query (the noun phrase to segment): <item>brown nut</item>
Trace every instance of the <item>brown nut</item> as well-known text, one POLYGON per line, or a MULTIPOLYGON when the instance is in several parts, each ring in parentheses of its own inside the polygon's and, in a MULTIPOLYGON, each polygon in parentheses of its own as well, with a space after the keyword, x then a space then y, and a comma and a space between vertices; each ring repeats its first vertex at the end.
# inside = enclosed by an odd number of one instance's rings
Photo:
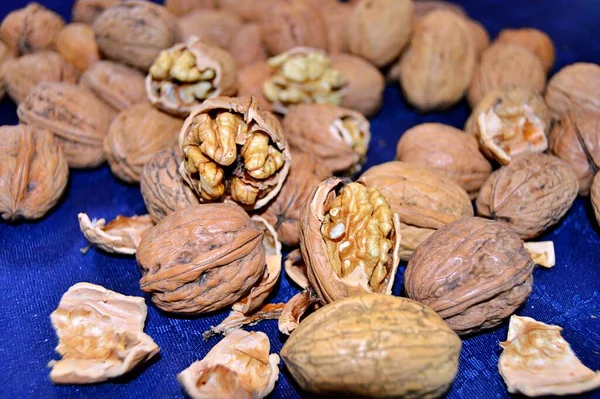
POLYGON ((325 22, 327 31, 327 50, 328 54, 346 53, 348 51, 347 40, 347 24, 354 7, 348 4, 335 1, 333 3, 326 6, 321 12, 325 22))
POLYGON ((255 1, 241 0, 217 0, 219 9, 236 16, 246 22, 259 22, 264 17, 268 15, 269 9, 275 2, 279 2, 279 0, 259 0, 255 1))
POLYGON ((8 47, 9 46, 0 39, 0 100, 4 99, 5 91, 5 86, 3 66, 6 62, 14 58, 14 50, 8 47))
POLYGON ((24 54, 44 50, 48 50, 53 48, 57 36, 64 26, 64 22, 60 15, 50 10, 35 2, 33 2, 24 7, 11 12, 4 18, 0 26, 0 36, 5 43, 10 47, 16 50, 18 54, 24 54))
POLYGON ((528 239, 536 237, 549 227, 557 223, 570 208, 577 195, 578 185, 575 175, 566 163, 557 157, 545 154, 523 154, 514 158, 509 165, 503 167, 493 173, 483 185, 476 200, 477 213, 482 216, 495 219, 509 226, 523 239, 528 239))
POLYGON ((205 43, 225 49, 230 45, 232 39, 242 26, 242 21, 234 15, 220 10, 196 10, 178 19, 178 25, 181 32, 181 37, 185 40, 189 40, 194 36, 199 38, 205 43))
POLYGON ((560 120, 554 125, 550 138, 550 151, 569 165, 577 177, 579 185, 579 195, 587 196, 595 174, 600 170, 600 113, 592 112, 588 110, 576 110, 564 114, 560 120))
POLYGON ((94 63, 99 60, 100 56, 98 46, 95 39, 94 31, 90 25, 81 23, 73 23, 64 27, 58 35, 56 39, 56 51, 68 62, 74 65, 80 72, 84 72, 94 63))
POLYGON ((156 107, 172 115, 183 117, 187 117, 195 106, 210 98, 234 95, 237 89, 237 73, 235 62, 228 52, 218 47, 207 45, 197 38, 193 37, 186 42, 178 44, 168 49, 161 51, 151 67, 145 81, 146 92, 149 100, 156 107))
POLYGON ((247 66, 240 70, 238 76, 238 96, 252 96, 260 105, 265 111, 273 111, 273 106, 263 94, 263 83, 271 77, 271 68, 266 61, 258 61, 247 66))
POLYGON ((460 130, 447 125, 436 123, 426 123, 416 126, 403 133, 397 145, 396 158, 399 161, 431 168, 447 176, 463 187, 472 199, 476 196, 481 186, 492 171, 492 166, 481 153, 476 139, 460 130))
POLYGON ((509 87, 518 87, 530 89, 537 93, 543 93, 546 82, 546 75, 542 65, 538 58, 528 50, 515 45, 498 42, 488 48, 482 53, 480 62, 475 71, 468 93, 468 100, 472 106, 476 106, 486 94, 493 90, 509 87))
POLYGON ((597 173, 592 183, 590 191, 590 197, 592 204, 595 216, 598 223, 600 226, 600 173, 597 173))
POLYGON ((471 19, 467 19, 466 22, 471 34, 471 38, 474 43, 476 58, 479 59, 485 49, 487 49, 490 45, 490 38, 489 34, 487 30, 482 24, 475 20, 471 19))
POLYGON ((265 205, 278 194, 287 176, 291 161, 289 150, 283 134, 283 127, 273 114, 263 111, 253 97, 217 97, 207 100, 194 110, 186 120, 180 134, 179 143, 183 156, 180 172, 187 183, 193 188, 201 202, 218 202, 228 199, 240 204, 247 209, 257 209, 265 205))
POLYGON ((22 218, 27 219, 37 219, 42 217, 57 203, 64 191, 68 178, 68 166, 63 154, 51 133, 45 130, 37 129, 24 125, 16 126, 0 126, 0 133, 2 144, 0 151, 0 214, 2 219, 12 221, 22 218))
POLYGON ((132 0, 120 3, 107 9, 95 19, 93 26, 99 48, 108 59, 127 64, 145 71, 150 67, 161 50, 173 46, 180 38, 180 33, 174 16, 162 6, 146 1, 136 1, 132 0))
POLYGON ((266 49, 262 40, 262 31, 260 25, 255 23, 248 23, 240 27, 233 37, 229 44, 228 51, 236 63, 238 70, 259 61, 267 61, 267 56, 266 49))
MULTIPOLYGON (((78 218, 80 229, 85 238, 90 242, 88 248, 94 245, 106 252, 130 255, 134 255, 141 240, 142 236, 155 225, 149 215, 126 217, 119 215, 107 224, 104 218, 90 220, 89 216, 85 213, 79 213, 78 218)), ((87 248, 81 251, 87 251, 87 248)))
POLYGON ((120 113, 112 122, 109 128, 108 133, 104 141, 104 151, 112 172, 121 179, 129 183, 139 182, 143 167, 152 157, 156 153, 164 149, 169 148, 177 144, 178 134, 182 126, 182 120, 170 116, 157 110, 147 103, 140 103, 120 113))
POLYGON ((534 263, 519 237, 506 225, 493 221, 477 218, 463 218, 440 228, 425 240, 416 250, 409 262, 404 276, 405 288, 408 297, 429 306, 439 314, 453 330, 460 334, 468 334, 495 327, 514 312, 528 297, 532 288, 534 263))
POLYGON ((553 66, 555 61, 555 47, 550 37, 545 33, 537 29, 531 28, 522 28, 520 29, 505 29, 500 32, 496 40, 498 42, 511 44, 522 47, 530 51, 536 55, 542 64, 546 73, 549 73, 553 66))
POLYGON ((408 48, 399 61, 399 80, 406 99, 419 110, 424 111, 449 107, 457 102, 463 97, 472 78, 476 63, 476 56, 475 43, 472 38, 471 31, 464 18, 451 11, 445 10, 435 10, 425 15, 417 24, 408 48))
POLYGON ((448 1, 434 0, 417 0, 414 4, 415 17, 420 19, 430 12, 435 10, 442 9, 452 11, 462 16, 466 17, 467 15, 466 11, 459 5, 448 1))
POLYGON ((105 10, 118 4, 125 0, 75 0, 72 11, 72 18, 73 22, 77 22, 86 23, 92 25, 97 17, 105 10))
POLYGON ((50 130, 61 147, 70 167, 79 168, 91 168, 99 165, 105 160, 103 148, 103 141, 108 131, 109 124, 114 115, 114 111, 93 95, 93 93, 82 87, 68 83, 57 83, 43 82, 36 86, 19 106, 17 111, 20 121, 33 127, 50 130))
POLYGON ((297 106, 290 111, 283 120, 283 125, 287 141, 291 148, 299 152, 311 153, 317 157, 322 165, 333 173, 352 174, 361 170, 363 164, 366 160, 366 156, 371 137, 370 125, 368 120, 358 112, 328 104, 308 104, 297 106))
POLYGON ((164 5, 173 15, 178 16, 182 16, 199 9, 206 10, 212 9, 216 7, 218 0, 165 0, 164 5))
POLYGON ((545 100, 552 113, 553 118, 557 120, 567 111, 579 109, 585 109, 596 112, 600 112, 600 65, 589 63, 576 63, 567 66, 558 71, 549 81, 545 96, 545 100))
POLYGON ((473 216, 473 210, 469 196, 464 189, 451 179, 432 169, 403 162, 394 161, 372 167, 362 174, 359 180, 368 187, 378 189, 390 205, 393 212, 399 214, 401 222, 402 236, 400 254, 401 260, 409 260, 414 251, 428 236, 441 227, 460 218, 473 216))
POLYGON ((473 135, 478 139, 481 150, 488 157, 495 160, 504 165, 508 164, 514 156, 524 153, 537 153, 544 152, 548 147, 548 136, 552 120, 548 109, 541 95, 529 89, 514 87, 491 91, 483 97, 474 109, 465 126, 465 131, 473 135))
POLYGON ((35 86, 42 82, 63 82, 76 83, 78 78, 78 72, 73 65, 65 61, 60 55, 53 51, 41 51, 9 60, 3 65, 3 72, 6 90, 10 98, 17 104, 23 101, 35 86))
POLYGON ((328 305, 308 316, 292 334, 281 350, 281 356, 289 371, 303 390, 318 394, 327 394, 337 397, 347 396, 377 398, 435 398, 447 391, 456 376, 461 345, 461 340, 432 309, 409 299, 385 295, 371 294, 340 300, 328 305))

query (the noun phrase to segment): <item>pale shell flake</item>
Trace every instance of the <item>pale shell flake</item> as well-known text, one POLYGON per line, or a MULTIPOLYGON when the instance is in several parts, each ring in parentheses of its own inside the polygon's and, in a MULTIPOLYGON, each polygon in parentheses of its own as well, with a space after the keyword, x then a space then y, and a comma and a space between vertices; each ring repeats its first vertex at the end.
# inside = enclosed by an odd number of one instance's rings
POLYGON ((155 225, 150 216, 146 215, 129 217, 119 216, 114 220, 107 224, 105 219, 97 219, 91 220, 87 214, 79 212, 78 217, 80 228, 86 239, 106 252, 133 255, 134 255, 144 233, 155 225))

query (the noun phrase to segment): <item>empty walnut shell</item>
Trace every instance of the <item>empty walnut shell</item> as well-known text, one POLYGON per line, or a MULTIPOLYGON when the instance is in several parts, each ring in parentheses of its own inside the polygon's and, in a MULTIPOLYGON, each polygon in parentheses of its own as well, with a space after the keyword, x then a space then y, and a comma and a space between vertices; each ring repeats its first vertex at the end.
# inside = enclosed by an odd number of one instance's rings
POLYGON ((182 17, 178 20, 178 26, 181 32, 181 36, 184 40, 188 40, 192 37, 199 37, 204 43, 224 49, 228 48, 233 38, 242 27, 242 21, 236 15, 220 10, 208 10, 204 9, 194 11, 182 17))
POLYGON ((75 0, 72 10, 72 18, 73 22, 77 22, 86 23, 92 25, 97 17, 108 8, 116 5, 125 0, 75 0))
POLYGON ((73 23, 64 27, 58 35, 56 39, 56 51, 68 62, 74 65, 78 70, 82 72, 86 70, 94 63, 99 60, 100 56, 98 46, 95 39, 94 31, 90 25, 81 23, 73 23))
POLYGON ((403 133, 397 146, 396 159, 404 162, 432 168, 447 176, 464 188, 473 199, 482 185, 492 171, 492 166, 481 153, 476 139, 462 131, 447 125, 436 123, 424 123, 410 129, 403 133))
POLYGON ((476 201, 478 215, 495 219, 506 224, 511 228, 523 239, 534 238, 559 221, 570 208, 577 195, 578 187, 577 179, 568 164, 556 157, 545 154, 523 154, 514 158, 509 165, 503 167, 493 173, 483 185, 476 201))
POLYGON ((57 83, 43 82, 35 87, 18 107, 17 111, 20 121, 33 127, 50 130, 61 147, 70 167, 79 168, 91 168, 99 165, 105 160, 103 148, 103 141, 108 132, 108 128, 115 112, 97 98, 88 89, 69 83, 57 83))
POLYGON ((545 100, 549 107, 555 120, 559 119, 563 113, 571 110, 584 109, 600 113, 600 65, 589 63, 576 63, 567 66, 558 71, 549 81, 545 96, 545 100))
POLYGON ((157 110, 147 103, 141 103, 121 112, 112 122, 104 142, 104 151, 112 172, 121 179, 127 182, 139 182, 143 167, 152 157, 156 153, 164 149, 169 148, 177 144, 178 134, 182 125, 182 120, 170 116, 157 110))
POLYGON ((68 178, 68 166, 63 154, 51 133, 45 130, 37 129, 24 125, 0 127, 0 133, 3 143, 0 147, 0 208, 0 216, 6 220, 13 221, 21 218, 28 219, 37 219, 42 217, 57 203, 65 189, 68 178))
POLYGON ((598 223, 600 226, 600 173, 597 173, 593 180, 592 185, 590 191, 590 195, 592 204, 594 211, 595 216, 598 223))
POLYGON ((545 33, 537 29, 531 28, 522 28, 520 29, 505 29, 500 32, 496 40, 499 42, 511 44, 522 47, 530 51, 536 55, 542 64, 546 73, 550 72, 555 62, 555 50, 554 45, 550 37, 545 33))
POLYGON ((217 0, 165 0, 164 5, 172 14, 176 16, 180 16, 185 15, 193 11, 198 9, 209 10, 215 8, 217 4, 217 0))
POLYGON ((236 63, 238 70, 259 61, 267 61, 267 56, 266 49, 262 40, 262 30, 259 24, 253 23, 248 23, 239 28, 233 37, 229 45, 228 50, 236 63))
POLYGON ((425 240, 416 250, 409 262, 404 277, 406 293, 410 298, 429 306, 443 318, 453 330, 460 334, 468 334, 495 327, 514 312, 528 297, 532 288, 534 263, 519 237, 506 225, 493 221, 477 218, 463 218, 440 228, 425 240))

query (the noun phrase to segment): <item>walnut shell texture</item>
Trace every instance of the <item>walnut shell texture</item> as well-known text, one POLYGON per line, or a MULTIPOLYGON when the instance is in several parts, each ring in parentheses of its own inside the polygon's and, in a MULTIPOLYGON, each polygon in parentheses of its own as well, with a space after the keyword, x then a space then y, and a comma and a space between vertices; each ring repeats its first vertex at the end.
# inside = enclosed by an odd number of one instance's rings
POLYGON ((14 50, 8 47, 9 46, 0 39, 0 100, 4 99, 5 91, 5 83, 3 67, 6 62, 14 58, 14 50))
POLYGON ((346 3, 335 2, 332 9, 325 8, 321 12, 326 24, 327 30, 327 44, 328 54, 345 53, 348 51, 347 29, 348 21, 354 7, 346 3))
POLYGON ((540 30, 532 28, 522 28, 520 29, 505 29, 500 32, 496 40, 499 42, 511 44, 523 47, 535 54, 542 64, 546 73, 548 73, 553 67, 555 60, 555 47, 550 37, 540 30))
POLYGON ((165 0, 164 5, 172 14, 176 16, 180 16, 185 15, 195 10, 200 9, 212 9, 216 7, 217 0, 165 0))
POLYGON ((467 16, 466 11, 459 5, 452 2, 440 0, 418 0, 414 2, 415 18, 421 18, 432 11, 440 9, 450 10, 462 16, 467 16))
POLYGON ((72 11, 72 18, 73 22, 77 22, 86 23, 92 25, 98 16, 107 9, 116 5, 125 0, 75 0, 72 11))
POLYGON ((192 12, 179 18, 178 25, 183 39, 187 40, 194 36, 198 37, 204 42, 211 45, 220 47, 224 49, 228 48, 233 38, 242 27, 243 23, 236 15, 221 10, 201 9, 192 12))
POLYGON ((238 68, 243 68, 256 62, 267 60, 267 52, 262 40, 262 30, 259 24, 253 23, 248 23, 240 27, 233 37, 229 45, 228 50, 235 61, 238 68))
POLYGON ((545 99, 553 115, 554 119, 558 120, 562 113, 581 108, 600 113, 600 65, 589 63, 576 63, 567 66, 558 71, 549 81, 545 96, 545 99))
POLYGON ((73 23, 64 27, 58 35, 56 39, 56 51, 68 62, 74 65, 78 70, 82 72, 86 70, 95 62, 99 60, 100 56, 98 46, 95 39, 94 31, 90 25, 81 23, 73 23))
POLYGON ((231 14, 236 15, 244 21, 249 22, 258 22, 267 14, 269 9, 273 4, 275 2, 280 0, 259 0, 255 1, 241 0, 218 0, 218 8, 231 14))
POLYGON ((600 225, 600 173, 597 173, 593 180, 590 192, 591 201, 597 223, 600 225))
POLYGON ((484 50, 488 48, 490 44, 490 36, 486 28, 482 24, 475 20, 471 19, 467 19, 467 25, 470 31, 471 37, 474 43, 475 51, 477 59, 479 59, 484 50))
POLYGON ((266 61, 258 61, 241 69, 238 74, 238 96, 251 96, 258 102, 263 110, 273 112, 273 104, 264 96, 263 89, 263 83, 269 79, 272 74, 272 69, 266 61))

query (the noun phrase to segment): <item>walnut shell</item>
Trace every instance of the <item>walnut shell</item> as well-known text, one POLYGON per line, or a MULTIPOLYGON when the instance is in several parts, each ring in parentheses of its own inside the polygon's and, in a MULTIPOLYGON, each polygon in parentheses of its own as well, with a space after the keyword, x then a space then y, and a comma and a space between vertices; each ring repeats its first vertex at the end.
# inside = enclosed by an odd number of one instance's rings
POLYGON ((272 7, 273 3, 280 1, 278 0, 258 0, 254 1, 242 0, 218 0, 218 8, 229 13, 237 16, 244 21, 249 22, 259 22, 264 16, 268 15, 269 8, 272 7))
POLYGON ((4 80, 7 93, 17 105, 24 100, 33 88, 42 82, 58 82, 62 81, 72 83, 76 83, 78 78, 78 73, 74 66, 63 59, 60 55, 53 51, 44 51, 36 53, 28 54, 9 60, 4 64, 3 69, 4 80))
POLYGON ((139 182, 143 167, 152 157, 156 153, 177 144, 178 134, 182 125, 182 120, 170 116, 157 110, 147 103, 140 103, 120 113, 112 122, 109 128, 108 133, 104 141, 104 151, 112 172, 121 179, 129 183, 139 182))
POLYGON ((528 297, 532 288, 534 263, 519 237, 507 226, 497 222, 478 218, 463 218, 440 228, 422 243, 416 250, 408 264, 405 274, 405 291, 410 298, 429 306, 439 314, 453 330, 460 334, 468 334, 495 327, 514 312, 528 297))
POLYGON ((72 18, 73 22, 77 22, 86 23, 92 25, 98 16, 105 10, 118 4, 125 0, 75 0, 72 11, 72 18))
POLYGON ((468 93, 469 103, 474 106, 488 93, 493 90, 511 86, 530 89, 538 93, 543 93, 546 82, 546 75, 540 60, 530 51, 515 45, 498 42, 488 48, 482 53, 480 62, 475 71, 468 93))
POLYGON ((240 69, 259 61, 267 61, 267 56, 266 49, 262 40, 262 31, 260 25, 255 23, 248 23, 240 27, 233 37, 229 44, 228 51, 235 61, 238 68, 240 69))
POLYGON ((37 129, 24 125, 16 126, 0 126, 0 133, 3 143, 0 149, 0 205, 0 214, 3 220, 15 221, 21 218, 28 219, 38 219, 44 216, 57 203, 64 191, 68 180, 68 166, 63 154, 51 133, 45 130, 37 129))
POLYGON ((9 48, 1 39, 0 41, 0 100, 4 99, 5 91, 5 86, 3 66, 6 62, 14 58, 14 53, 13 49, 9 48))
POLYGON ((600 113, 592 112, 588 110, 577 110, 563 114, 562 118, 554 125, 550 138, 550 151, 568 164, 577 177, 579 185, 579 195, 587 196, 595 174, 600 168, 600 113))
POLYGON ((344 53, 348 52, 347 27, 349 19, 354 7, 348 4, 335 1, 334 3, 321 10, 321 13, 325 21, 327 32, 327 46, 328 54, 344 53))
POLYGON ((557 157, 545 154, 523 154, 514 158, 509 165, 503 167, 493 173, 483 185, 476 201, 478 215, 495 219, 509 226, 523 239, 528 239, 536 237, 549 227, 557 223, 570 208, 577 195, 578 185, 575 175, 566 163, 557 157))
POLYGON ((419 0, 414 2, 415 17, 420 19, 430 12, 435 10, 442 9, 452 11, 462 16, 466 17, 467 15, 466 11, 459 5, 448 1, 434 0, 419 0))
POLYGON ((100 165, 105 159, 102 143, 115 112, 97 98, 88 89, 69 83, 59 83, 43 82, 36 86, 19 106, 17 111, 20 121, 33 127, 50 130, 61 147, 70 167, 79 168, 90 168, 100 165))
POLYGON ((417 24, 408 48, 402 56, 399 62, 399 80, 406 99, 419 110, 424 111, 449 107, 459 101, 463 96, 471 80, 475 68, 476 58, 475 42, 473 41, 471 31, 464 18, 451 11, 445 10, 435 10, 425 15, 417 24))
POLYGON ((251 96, 259 103, 262 109, 269 112, 273 111, 273 104, 267 99, 263 93, 263 83, 269 79, 272 74, 272 70, 266 61, 258 61, 247 66, 240 70, 238 74, 238 96, 251 96))
POLYGON ((100 56, 98 46, 95 39, 94 31, 90 25, 81 23, 73 23, 64 27, 58 35, 56 39, 56 51, 68 62, 75 66, 78 70, 82 72, 86 70, 94 63, 99 60, 100 56))
POLYGON ((490 38, 489 34, 487 30, 482 24, 475 20, 467 18, 466 22, 471 34, 471 38, 474 43, 476 58, 479 59, 485 49, 487 49, 490 45, 490 38))
POLYGON ((80 230, 86 239, 93 245, 106 252, 128 255, 134 255, 143 235, 153 227, 154 223, 149 215, 137 215, 130 217, 119 215, 107 224, 105 218, 95 219, 91 220, 86 213, 79 213, 78 218, 80 230))
POLYGON ((600 226, 600 173, 596 173, 596 175, 592 183, 590 190, 590 195, 593 208, 596 220, 600 226))
POLYGON ((555 47, 550 37, 545 33, 537 29, 531 28, 523 28, 519 29, 505 29, 500 32, 496 40, 498 42, 511 44, 522 47, 530 51, 536 55, 542 64, 546 73, 550 72, 555 62, 555 47))
POLYGON ((164 3, 165 8, 170 11, 173 15, 178 16, 185 15, 195 10, 201 9, 206 10, 215 8, 217 4, 218 0, 165 0, 164 3))
POLYGON ((492 171, 492 166, 481 153, 476 139, 462 131, 447 125, 436 123, 426 123, 416 126, 403 133, 397 145, 396 160, 432 168, 447 176, 464 188, 472 199, 476 196, 481 186, 492 171))
POLYGON ((581 108, 600 113, 600 65, 589 63, 576 63, 567 66, 558 71, 549 81, 545 96, 545 100, 549 107, 555 120, 559 119, 564 112, 581 108))
POLYGON ((194 36, 198 37, 205 43, 227 49, 230 44, 232 39, 243 25, 241 20, 233 14, 228 13, 220 10, 197 10, 179 18, 178 25, 183 39, 187 40, 194 36))
POLYGON ((473 209, 469 196, 464 189, 448 177, 432 169, 403 162, 394 161, 385 163, 372 167, 362 174, 358 181, 369 187, 377 188, 390 204, 392 211, 400 215, 402 234, 403 238, 401 243, 400 254, 402 260, 408 260, 416 248, 430 235, 439 228, 460 218, 473 216, 473 209))
POLYGON ((371 294, 340 300, 328 305, 309 315, 291 335, 281 350, 281 356, 289 371, 302 389, 317 394, 328 394, 337 397, 345 396, 379 398, 435 398, 447 391, 455 377, 458 369, 458 360, 462 344, 459 338, 432 309, 409 299, 377 294, 371 294))

